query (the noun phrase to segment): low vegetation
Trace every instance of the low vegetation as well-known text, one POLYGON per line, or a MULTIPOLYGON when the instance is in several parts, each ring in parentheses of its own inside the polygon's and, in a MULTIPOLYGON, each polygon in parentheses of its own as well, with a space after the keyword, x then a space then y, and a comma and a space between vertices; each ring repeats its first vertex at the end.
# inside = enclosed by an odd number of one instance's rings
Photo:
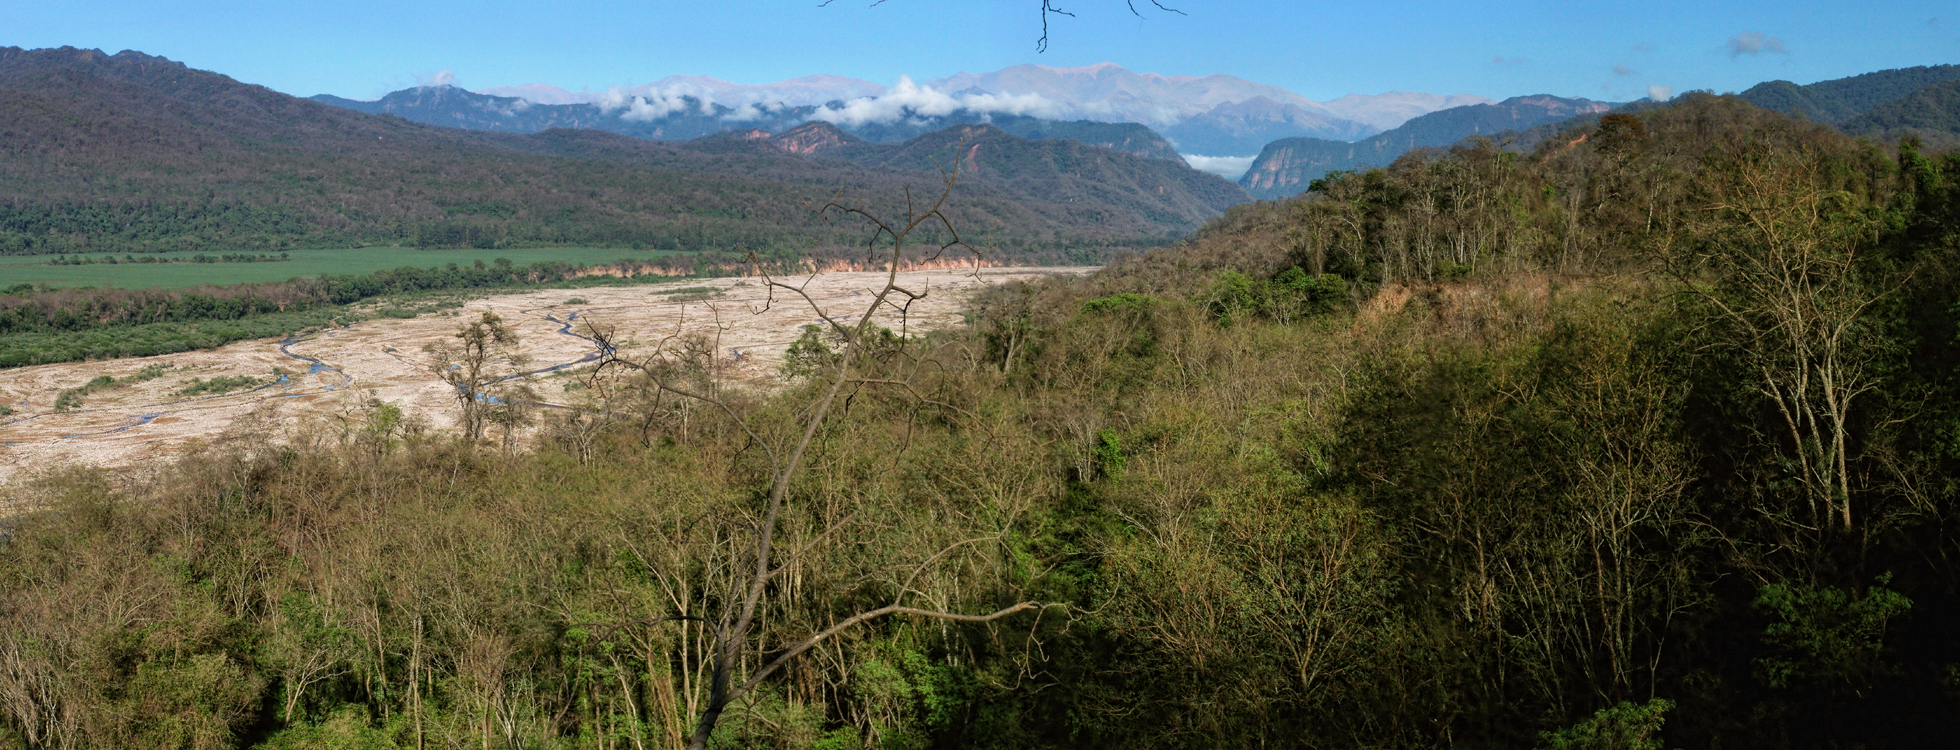
POLYGON ((238 253, 226 253, 215 255, 200 253, 186 257, 178 258, 147 254, 140 258, 132 254, 125 254, 120 261, 113 255, 104 255, 99 258, 85 255, 59 255, 48 265, 96 265, 179 263, 237 263, 282 262, 290 260, 290 253, 281 253, 277 256, 265 253, 254 254, 238 253))
POLYGON ((276 337, 311 328, 354 321, 368 314, 349 306, 384 296, 398 300, 372 312, 387 317, 410 317, 442 307, 441 303, 415 304, 411 298, 437 292, 619 283, 636 277, 658 279, 694 273, 696 257, 657 263, 621 265, 615 269, 619 276, 577 276, 584 267, 548 261, 521 267, 507 260, 425 269, 407 267, 372 274, 299 278, 280 283, 197 288, 188 290, 54 289, 21 285, 0 294, 0 367, 162 354, 214 347, 244 339, 276 337))
MULTIPOLYGON (((1183 245, 1122 260, 1092 277, 1000 286, 975 299, 967 329, 907 339, 840 325, 807 334, 783 394, 721 388, 710 341, 673 341, 655 356, 587 375, 591 410, 538 413, 534 448, 426 431, 387 405, 282 433, 269 412, 139 484, 83 470, 47 472, 13 498, 52 511, 14 519, 0 556, 0 744, 21 747, 1000 747, 1915 747, 1945 744, 1960 706, 1956 505, 1960 411, 1960 156, 1861 142, 1721 97, 1694 98, 1583 128, 1522 157, 1486 147, 1413 152, 1388 169, 1331 178, 1304 199, 1239 208, 1183 245)), ((498 376, 497 320, 462 321, 448 357, 473 393, 498 376)), ((465 395, 485 437, 504 415, 465 395)))
POLYGON ((219 376, 208 379, 194 378, 184 383, 183 387, 173 392, 173 396, 187 397, 209 395, 220 395, 234 391, 258 387, 274 381, 282 374, 276 370, 272 378, 263 378, 243 375, 219 376))
POLYGON ((59 392, 53 404, 54 410, 58 412, 71 411, 81 407, 84 401, 84 397, 94 392, 116 388, 155 379, 167 373, 174 366, 169 363, 153 363, 142 368, 136 373, 120 379, 105 375, 99 376, 80 386, 59 392))
POLYGON ((726 291, 721 288, 706 286, 691 286, 660 292, 669 302, 689 302, 704 301, 724 296, 726 291))

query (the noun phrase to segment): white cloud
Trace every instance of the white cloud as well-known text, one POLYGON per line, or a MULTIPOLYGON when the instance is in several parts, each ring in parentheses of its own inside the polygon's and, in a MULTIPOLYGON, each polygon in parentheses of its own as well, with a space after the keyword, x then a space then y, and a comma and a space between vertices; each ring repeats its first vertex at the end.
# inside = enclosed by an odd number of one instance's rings
POLYGON ((1650 84, 1647 88, 1647 92, 1648 98, 1656 102, 1664 102, 1670 100, 1673 95, 1673 87, 1659 84, 1650 84))
POLYGON ((1741 32, 1727 42, 1726 46, 1732 58, 1744 55, 1760 55, 1765 53, 1780 54, 1788 54, 1783 41, 1778 38, 1766 36, 1758 32, 1741 32))
POLYGON ((754 103, 746 103, 723 115, 721 119, 725 121, 752 121, 764 118, 767 114, 763 108, 754 103))
POLYGON ((1180 154, 1186 163, 1195 169, 1216 174, 1235 181, 1241 178, 1256 159, 1256 156, 1209 156, 1189 154, 1180 154))
MULTIPOLYGON (((629 95, 622 87, 614 87, 599 96, 595 104, 605 113, 623 109, 622 119, 641 122, 660 119, 676 113, 684 113, 690 111, 694 105, 682 94, 673 92, 651 92, 643 96, 629 95)), ((699 100, 703 111, 712 111, 712 106, 707 100, 699 100)))
POLYGON ((1624 65, 1617 65, 1613 67, 1612 71, 1615 75, 1624 76, 1634 75, 1637 71, 1634 70, 1624 65))
POLYGON ((863 97, 849 101, 839 108, 822 108, 813 113, 812 118, 842 125, 855 126, 870 123, 891 123, 907 117, 944 116, 964 109, 981 114, 1014 114, 1053 118, 1061 115, 1061 107, 1037 94, 1003 95, 988 93, 951 95, 928 86, 917 85, 909 77, 901 76, 896 86, 879 97, 863 97))
POLYGON ((416 74, 417 88, 441 87, 455 85, 456 75, 452 70, 444 69, 431 74, 416 74))

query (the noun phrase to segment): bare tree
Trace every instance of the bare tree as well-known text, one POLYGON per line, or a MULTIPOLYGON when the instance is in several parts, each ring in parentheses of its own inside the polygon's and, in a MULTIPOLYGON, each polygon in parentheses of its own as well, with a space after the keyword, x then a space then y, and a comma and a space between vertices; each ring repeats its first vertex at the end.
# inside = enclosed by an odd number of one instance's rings
POLYGON ((791 642, 764 649, 757 616, 776 588, 772 583, 812 547, 834 537, 848 518, 820 532, 804 548, 786 554, 776 549, 778 529, 790 491, 812 445, 841 401, 866 388, 900 389, 916 400, 957 412, 957 407, 927 398, 907 380, 883 376, 876 366, 895 352, 890 333, 873 325, 873 317, 882 311, 904 315, 913 302, 925 298, 929 290, 902 287, 896 275, 907 261, 907 243, 917 232, 939 236, 930 258, 961 251, 979 254, 961 238, 943 210, 957 179, 957 171, 944 174, 944 186, 931 201, 920 205, 907 190, 904 220, 891 223, 865 207, 833 200, 812 209, 825 224, 851 217, 865 221, 873 230, 866 250, 885 265, 886 280, 861 313, 837 316, 807 293, 808 277, 799 283, 761 273, 770 294, 764 310, 783 299, 806 305, 834 335, 835 351, 820 360, 811 377, 815 398, 785 435, 765 435, 699 366, 685 367, 687 359, 698 359, 699 349, 677 333, 644 357, 632 358, 622 352, 614 334, 588 321, 588 331, 604 353, 599 370, 619 368, 644 374, 658 392, 681 397, 726 415, 763 455, 769 472, 767 499, 744 552, 734 556, 729 575, 710 576, 728 581, 726 594, 709 599, 720 607, 720 612, 680 613, 650 620, 697 623, 708 632, 709 693, 687 747, 704 749, 725 710, 801 654, 858 625, 897 614, 960 622, 987 623, 1019 613, 1063 606, 1023 600, 988 613, 964 614, 908 605, 917 575, 972 540, 959 542, 926 558, 886 606, 859 612, 791 642), (757 654, 756 666, 737 679, 748 654, 757 654))
POLYGON ((1737 333, 1735 349, 1756 379, 1756 390, 1775 408, 1782 434, 1769 440, 1782 452, 1808 505, 1813 525, 1835 522, 1848 530, 1854 524, 1850 459, 1855 403, 1879 383, 1871 365, 1874 343, 1865 314, 1885 293, 1862 277, 1857 250, 1865 239, 1855 195, 1832 186, 1829 167, 1820 153, 1751 150, 1714 167, 1706 180, 1704 235, 1709 239, 1675 260, 1677 277, 1737 333), (1701 283, 1689 274, 1710 273, 1713 284, 1701 283))

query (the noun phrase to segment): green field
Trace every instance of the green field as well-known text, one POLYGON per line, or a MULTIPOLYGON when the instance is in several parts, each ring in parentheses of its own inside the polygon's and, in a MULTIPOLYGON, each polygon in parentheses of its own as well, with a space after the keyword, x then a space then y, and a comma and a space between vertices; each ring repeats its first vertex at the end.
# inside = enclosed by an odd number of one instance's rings
MULTIPOLYGON (((278 282, 292 278, 328 274, 363 274, 406 266, 429 268, 450 264, 469 265, 479 260, 487 264, 504 257, 521 266, 541 261, 561 261, 577 264, 603 263, 621 259, 650 259, 671 253, 667 251, 639 251, 613 248, 447 249, 425 249, 392 247, 366 247, 362 248, 291 250, 287 261, 243 263, 126 263, 108 264, 100 262, 108 253, 85 254, 99 262, 89 265, 48 265, 56 256, 0 256, 0 288, 21 283, 42 283, 59 287, 94 286, 132 289, 151 288, 177 289, 207 284, 221 285, 254 282, 278 282)), ((155 253, 158 258, 187 259, 198 252, 155 253)))

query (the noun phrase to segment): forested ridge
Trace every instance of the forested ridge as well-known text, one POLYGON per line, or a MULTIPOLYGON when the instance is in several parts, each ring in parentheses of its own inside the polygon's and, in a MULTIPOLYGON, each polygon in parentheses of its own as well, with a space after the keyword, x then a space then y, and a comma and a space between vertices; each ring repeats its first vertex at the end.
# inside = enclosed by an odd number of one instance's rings
POLYGON ((1239 206, 1180 245, 1118 260, 1092 277, 1000 286, 975 299, 967 328, 916 337, 806 335, 779 395, 719 390, 708 344, 694 342, 590 387, 594 411, 546 416, 537 446, 519 451, 417 428, 384 403, 327 424, 283 428, 270 413, 140 481, 84 470, 51 471, 8 495, 40 511, 10 521, 0 560, 0 747, 682 747, 724 684, 756 686, 717 714, 708 747, 1202 747, 1907 748, 1947 746, 1960 705, 1960 575, 1955 562, 1960 429, 1960 155, 1858 140, 1727 97, 1691 95, 1668 106, 1600 118, 1515 155, 1487 143, 1409 152, 1383 170, 1329 176, 1303 198, 1239 206), (710 669, 743 591, 754 591, 756 631, 730 648, 728 681, 710 669), (786 474, 780 456, 800 443, 808 459, 786 474))
MULTIPOLYGON (((1826 123, 1840 124, 1908 96, 1929 86, 1960 79, 1960 65, 1935 65, 1881 71, 1802 85, 1783 80, 1771 81, 1759 84, 1739 94, 1741 98, 1763 108, 1826 123)), ((1865 131, 1853 129, 1848 132, 1861 133, 1865 131)))
MULTIPOLYGON (((587 130, 553 130, 531 135, 463 131, 354 112, 293 97, 138 52, 0 49, 0 253, 140 252, 173 250, 262 251, 282 248, 404 245, 428 247, 583 246, 685 250, 848 248, 859 238, 816 223, 805 205, 842 191, 896 201, 905 185, 934 184, 938 174, 923 161, 888 169, 779 153, 729 154, 587 130)), ((996 227, 999 249, 1028 261, 1099 259, 1119 250, 1158 246, 1190 231, 1244 195, 1226 181, 1174 164, 1078 145, 1072 154, 1098 163, 1102 179, 1127 187, 1113 202, 1067 201, 1064 166, 1050 165, 1046 176, 1005 186, 980 176, 964 181, 955 214, 968 227, 996 227), (1207 183, 1208 194, 1193 200, 1189 184, 1207 183)), ((995 145, 1053 150, 1054 144, 1002 136, 995 145)))
MULTIPOLYGON (((1416 147, 1447 147, 1466 139, 1488 137, 1514 150, 1529 151, 1544 138, 1576 126, 1575 118, 1596 117, 1609 110, 1628 113, 1666 104, 1646 99, 1618 105, 1546 96, 1516 97, 1499 103, 1452 108, 1417 117, 1397 128, 1351 144, 1312 138, 1289 138, 1270 142, 1240 182, 1256 198, 1269 199, 1295 196, 1329 172, 1380 167, 1393 162, 1401 153, 1416 147)), ((1802 85, 1782 80, 1760 83, 1736 96, 1754 105, 1806 120, 1829 124, 1846 133, 1892 144, 1911 136, 1939 149, 1951 148, 1960 137, 1960 115, 1955 115, 1954 81, 1960 77, 1960 65, 1935 65, 1881 71, 1802 85)))
POLYGON ((1555 126, 1576 116, 1606 111, 1613 104, 1541 95, 1515 97, 1496 103, 1456 107, 1420 115, 1392 129, 1352 143, 1305 137, 1279 139, 1266 144, 1239 183, 1252 195, 1265 200, 1300 195, 1312 181, 1332 172, 1390 164, 1404 152, 1420 147, 1444 148, 1461 140, 1479 135, 1488 136, 1540 126, 1555 126))

